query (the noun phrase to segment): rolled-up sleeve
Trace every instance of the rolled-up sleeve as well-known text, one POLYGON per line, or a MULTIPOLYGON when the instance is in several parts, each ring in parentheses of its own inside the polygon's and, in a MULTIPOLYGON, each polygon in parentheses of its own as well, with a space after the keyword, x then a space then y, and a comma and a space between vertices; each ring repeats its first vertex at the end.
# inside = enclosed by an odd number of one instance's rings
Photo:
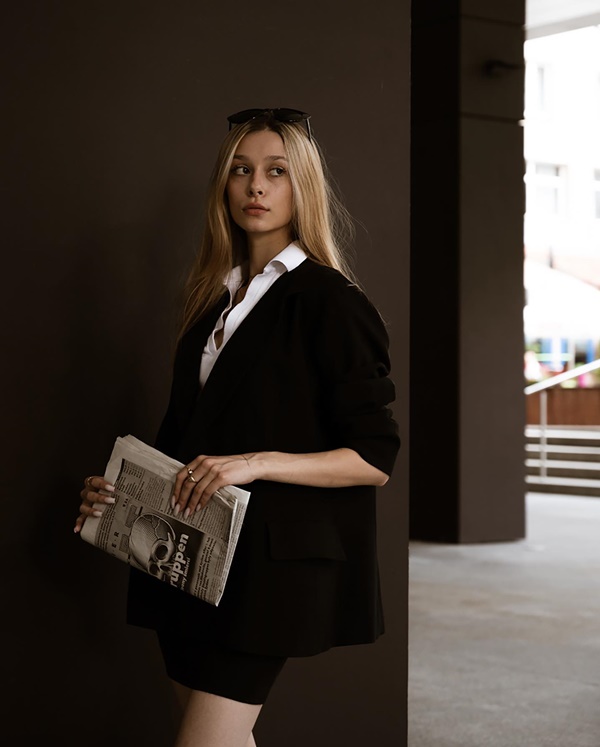
POLYGON ((400 444, 398 427, 389 406, 395 399, 395 386, 390 378, 389 339, 381 316, 362 291, 355 286, 346 283, 340 285, 318 302, 319 313, 313 329, 313 339, 323 404, 337 447, 346 447, 354 450, 366 461, 386 474, 391 475, 400 444))

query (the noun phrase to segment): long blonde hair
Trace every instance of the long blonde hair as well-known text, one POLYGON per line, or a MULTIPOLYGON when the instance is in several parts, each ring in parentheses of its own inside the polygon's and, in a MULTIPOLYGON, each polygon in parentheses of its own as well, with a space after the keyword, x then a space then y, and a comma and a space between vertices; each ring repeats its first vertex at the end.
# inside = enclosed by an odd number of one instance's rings
POLYGON ((231 218, 226 195, 226 187, 235 153, 239 143, 247 133, 270 129, 281 136, 286 151, 293 196, 292 228, 294 241, 316 262, 339 270, 353 283, 358 283, 343 252, 353 235, 353 225, 351 217, 333 190, 320 149, 314 139, 309 137, 301 123, 282 123, 267 114, 245 123, 235 126, 228 134, 221 145, 210 180, 207 203, 205 227, 199 250, 190 271, 185 288, 185 303, 179 339, 200 318, 215 305, 224 292, 223 282, 230 270, 248 258, 248 252, 245 232, 237 226, 231 218))

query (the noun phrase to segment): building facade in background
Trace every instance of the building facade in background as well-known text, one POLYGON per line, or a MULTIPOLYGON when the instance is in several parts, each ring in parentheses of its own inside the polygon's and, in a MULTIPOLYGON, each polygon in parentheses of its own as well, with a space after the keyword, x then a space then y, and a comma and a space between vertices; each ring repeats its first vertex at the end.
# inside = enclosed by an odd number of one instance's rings
MULTIPOLYGON (((525 45, 526 74, 525 111, 526 210, 524 232, 527 305, 525 312, 526 348, 534 352, 544 371, 535 376, 531 358, 528 379, 539 378, 600 357, 600 25, 528 40, 525 45), (559 272, 542 271, 544 266, 559 272)), ((596 376, 591 376, 588 385, 596 384, 596 376)))
POLYGON ((525 122, 526 194, 525 243, 527 257, 560 269, 600 288, 600 25, 569 32, 528 40, 525 45, 526 71, 525 122))

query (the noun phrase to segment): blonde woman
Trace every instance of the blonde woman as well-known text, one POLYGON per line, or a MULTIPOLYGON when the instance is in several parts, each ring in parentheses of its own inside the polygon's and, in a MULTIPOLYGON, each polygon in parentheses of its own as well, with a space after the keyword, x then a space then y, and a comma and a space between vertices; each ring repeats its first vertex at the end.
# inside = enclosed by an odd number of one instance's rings
MULTIPOLYGON (((288 657, 311 656, 335 646, 373 642, 383 630, 375 541, 375 487, 387 483, 399 445, 397 427, 388 408, 395 395, 389 374, 388 339, 381 317, 354 281, 340 248, 340 232, 348 218, 329 186, 307 114, 291 109, 254 109, 229 116, 230 130, 219 152, 211 180, 204 237, 187 285, 187 299, 175 364, 170 401, 155 446, 183 463, 171 502, 175 512, 186 516, 203 508, 217 488, 234 483, 251 491, 249 507, 223 599, 216 608, 132 569, 128 605, 128 622, 156 630, 167 670, 184 709, 176 747, 252 747, 252 729, 272 685, 288 657)), ((103 496, 97 491, 109 487, 100 476, 87 477, 76 531, 103 496)))

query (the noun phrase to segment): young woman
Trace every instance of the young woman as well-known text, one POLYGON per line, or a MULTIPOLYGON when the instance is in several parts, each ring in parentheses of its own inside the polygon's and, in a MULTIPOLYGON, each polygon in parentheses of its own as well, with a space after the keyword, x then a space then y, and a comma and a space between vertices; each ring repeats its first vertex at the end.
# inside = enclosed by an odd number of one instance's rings
MULTIPOLYGON (((155 446, 186 465, 178 476, 172 500, 173 511, 187 516, 203 508, 216 490, 231 483, 252 491, 249 506, 222 602, 216 608, 132 569, 129 591, 128 622, 156 630, 168 673, 177 689, 184 710, 176 747, 247 747, 255 744, 251 731, 271 686, 288 657, 314 655, 331 647, 374 641, 383 630, 375 540, 375 487, 388 481, 399 445, 397 427, 388 407, 395 394, 389 377, 388 339, 381 317, 354 281, 340 250, 337 232, 343 211, 328 185, 320 152, 310 130, 307 115, 294 109, 246 110, 230 117, 230 130, 220 150, 211 180, 204 238, 187 286, 187 302, 175 363, 170 401, 155 446)), ((76 532, 97 503, 111 501, 97 491, 112 489, 100 476, 86 478, 76 532)))

